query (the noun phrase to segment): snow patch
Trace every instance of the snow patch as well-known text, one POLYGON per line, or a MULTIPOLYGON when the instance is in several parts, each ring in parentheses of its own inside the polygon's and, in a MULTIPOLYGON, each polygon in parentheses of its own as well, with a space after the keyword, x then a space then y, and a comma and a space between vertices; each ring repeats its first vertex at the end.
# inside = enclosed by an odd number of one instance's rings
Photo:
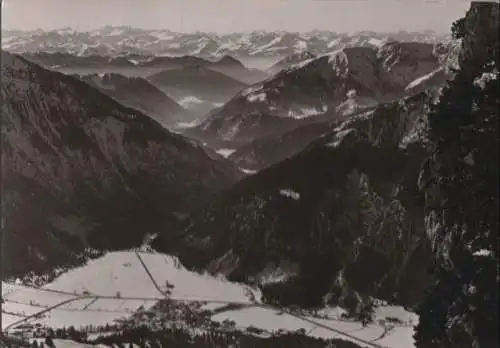
POLYGON ((294 200, 299 200, 300 198, 300 193, 297 192, 291 189, 281 189, 280 191, 280 195, 290 198, 294 200))
POLYGON ((120 28, 116 28, 111 31, 111 32, 106 35, 111 36, 119 36, 123 34, 124 34, 124 30, 120 28))
POLYGON ((160 40, 170 40, 175 39, 175 35, 171 35, 173 34, 169 32, 159 31, 155 31, 151 32, 151 35, 154 36, 160 40))
POLYGON ((266 101, 267 97, 267 94, 264 92, 261 93, 249 95, 248 94, 247 99, 249 102, 253 102, 258 101, 262 102, 266 101))
POLYGON ((246 174, 254 174, 258 172, 257 170, 253 170, 249 169, 240 168, 241 171, 246 174))
POLYGON ((301 119, 313 116, 317 116, 323 114, 328 111, 328 106, 324 104, 324 106, 323 104, 319 110, 317 107, 311 107, 301 108, 297 111, 291 110, 288 111, 288 117, 296 119, 301 119))
POLYGON ((306 59, 296 64, 292 65, 289 69, 290 70, 297 70, 302 68, 306 66, 315 60, 315 58, 308 58, 310 59, 306 59))
POLYGON ((377 47, 381 47, 385 42, 384 40, 375 38, 371 38, 366 42, 369 44, 377 47))
POLYGON ((184 129, 196 127, 199 123, 197 120, 193 120, 195 121, 187 122, 180 122, 175 125, 175 128, 178 129, 184 129))
POLYGON ((354 89, 349 90, 346 94, 346 97, 350 99, 355 98, 357 95, 357 91, 354 89))
POLYGON ((326 144, 327 147, 334 147, 334 148, 338 147, 341 143, 345 136, 354 131, 355 130, 351 128, 347 128, 349 129, 341 130, 335 133, 334 137, 334 141, 331 142, 326 144))
POLYGON ((274 38, 266 44, 256 49, 252 52, 252 54, 256 54, 261 52, 267 49, 280 42, 282 38, 281 36, 278 36, 274 38))
POLYGON ((327 48, 329 48, 330 49, 334 47, 339 45, 341 43, 341 39, 334 39, 329 42, 328 41, 327 48))
POLYGON ((294 45, 294 48, 300 52, 306 51, 308 47, 308 43, 302 40, 298 40, 294 45))
POLYGON ((218 149, 216 152, 226 158, 227 158, 233 153, 237 150, 235 149, 218 149))
POLYGON ((438 69, 433 71, 427 74, 416 79, 410 83, 405 87, 405 91, 408 91, 425 83, 433 78, 434 76, 442 71, 442 67, 438 69))
POLYGON ((266 285, 286 282, 290 277, 290 276, 291 275, 284 271, 280 268, 277 268, 264 272, 258 276, 258 283, 261 285, 266 285))
POLYGON ((257 92, 261 91, 263 88, 263 86, 261 85, 256 85, 258 86, 253 86, 246 89, 241 92, 241 95, 245 97, 250 96, 248 95, 254 94, 257 92))
POLYGON ((498 71, 494 70, 496 71, 484 73, 480 76, 474 80, 474 85, 483 89, 487 86, 486 85, 488 82, 496 80, 498 77, 498 71))
POLYGON ((485 249, 481 249, 473 253, 474 256, 481 257, 488 257, 492 255, 492 251, 490 250, 485 249))
POLYGON ((375 320, 384 322, 392 321, 392 322, 396 321, 402 326, 408 326, 412 327, 418 324, 419 319, 417 314, 408 311, 403 307, 399 306, 387 305, 383 305, 375 308, 374 314, 375 320))
POLYGON ((189 109, 189 108, 199 104, 203 104, 205 102, 195 96, 186 96, 178 102, 183 108, 185 108, 189 109))

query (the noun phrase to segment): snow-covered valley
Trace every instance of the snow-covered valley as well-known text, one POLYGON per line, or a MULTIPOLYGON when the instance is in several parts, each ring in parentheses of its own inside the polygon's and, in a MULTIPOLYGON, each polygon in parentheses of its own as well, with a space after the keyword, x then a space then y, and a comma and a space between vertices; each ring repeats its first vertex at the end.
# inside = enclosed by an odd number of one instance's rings
MULTIPOLYGON (((228 281, 224 278, 192 272, 183 267, 177 258, 159 253, 131 251, 109 253, 98 259, 90 261, 85 265, 62 274, 53 281, 40 288, 33 288, 14 282, 2 282, 2 296, 5 300, 2 316, 3 329, 9 332, 17 332, 16 328, 23 324, 40 324, 48 328, 99 326, 111 325, 121 318, 129 317, 138 310, 146 311, 165 298, 182 303, 197 303, 200 310, 212 311, 211 320, 218 323, 234 322, 234 329, 243 331, 250 327, 257 328, 267 333, 305 331, 309 336, 323 338, 340 338, 367 347, 374 347, 370 342, 376 343, 378 347, 397 348, 413 347, 412 337, 416 316, 398 307, 381 306, 377 308, 375 321, 364 328, 361 323, 341 318, 342 310, 333 308, 307 312, 291 311, 265 304, 259 289, 228 281), (398 318, 397 324, 392 326, 387 318, 398 318)), ((85 347, 66 343, 60 341, 60 347, 85 347)))

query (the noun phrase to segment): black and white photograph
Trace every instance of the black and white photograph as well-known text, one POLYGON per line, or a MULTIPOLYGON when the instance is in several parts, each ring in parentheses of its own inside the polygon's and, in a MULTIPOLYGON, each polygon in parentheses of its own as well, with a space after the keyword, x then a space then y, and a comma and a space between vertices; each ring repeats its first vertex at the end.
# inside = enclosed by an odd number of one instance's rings
POLYGON ((498 324, 499 250, 499 2, 456 0, 1 0, 0 197, 0 348, 500 348, 498 324))

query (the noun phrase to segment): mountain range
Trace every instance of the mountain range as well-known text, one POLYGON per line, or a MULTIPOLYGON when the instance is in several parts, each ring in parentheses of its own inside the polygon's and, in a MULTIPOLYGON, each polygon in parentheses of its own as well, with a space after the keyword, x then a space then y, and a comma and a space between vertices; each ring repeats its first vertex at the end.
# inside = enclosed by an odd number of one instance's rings
POLYGON ((314 31, 301 33, 278 31, 274 32, 256 31, 248 33, 237 33, 220 35, 212 33, 178 33, 167 30, 147 30, 129 27, 118 27, 108 26, 96 30, 81 32, 68 28, 49 31, 37 30, 32 31, 10 30, 2 30, 2 46, 4 50, 17 53, 32 52, 51 52, 68 53, 80 56, 98 55, 105 56, 120 56, 128 54, 151 55, 184 55, 214 57, 220 57, 229 54, 241 57, 253 57, 288 56, 295 53, 308 51, 314 54, 320 54, 351 46, 361 46, 366 47, 377 46, 387 39, 408 42, 414 41, 435 43, 449 40, 449 34, 442 34, 431 31, 415 32, 407 32, 403 31, 391 33, 359 32, 352 34, 346 34, 324 31, 314 31))
POLYGON ((69 53, 58 53, 36 52, 34 53, 23 51, 22 54, 27 59, 50 69, 66 73, 74 73, 87 74, 104 72, 111 73, 117 73, 128 76, 135 76, 146 77, 159 72, 169 69, 179 69, 193 67, 201 67, 208 68, 225 74, 233 78, 249 84, 257 82, 266 78, 270 75, 257 69, 248 68, 238 60, 231 56, 227 55, 214 59, 205 59, 198 57, 188 55, 169 57, 162 57, 151 55, 128 54, 124 56, 114 57, 110 57, 98 55, 80 56, 69 53))
POLYGON ((456 54, 454 50, 440 50, 440 46, 424 43, 411 43, 389 42, 376 48, 364 47, 354 47, 341 49, 328 54, 310 58, 282 70, 271 77, 242 91, 220 108, 211 111, 201 123, 187 133, 200 138, 209 143, 224 143, 226 147, 233 147, 256 140, 257 138, 290 130, 302 124, 320 120, 332 120, 346 117, 361 110, 433 88, 439 88, 450 76, 449 68, 443 62, 449 60, 448 56, 456 54))
POLYGON ((498 4, 473 3, 465 17, 452 24, 453 39, 432 32, 379 34, 366 32, 349 35, 317 31, 308 33, 262 32, 223 35, 112 27, 86 32, 64 29, 47 32, 4 31, 2 57, 2 213, 3 217, 2 298, 8 333, 39 329, 57 340, 56 348, 114 345, 138 348, 172 346, 201 347, 288 347, 397 348, 493 346, 495 273, 498 262, 497 186, 498 162, 494 145, 498 143, 498 4), (259 70, 244 62, 262 58, 274 62, 259 70), (80 328, 62 328, 63 320, 80 328), (469 324, 483 322, 484 328, 469 324))

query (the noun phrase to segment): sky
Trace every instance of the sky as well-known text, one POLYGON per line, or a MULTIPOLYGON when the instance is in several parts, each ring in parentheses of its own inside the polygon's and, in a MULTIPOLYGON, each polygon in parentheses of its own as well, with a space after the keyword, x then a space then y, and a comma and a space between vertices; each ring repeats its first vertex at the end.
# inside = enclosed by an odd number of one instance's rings
POLYGON ((291 31, 328 30, 340 32, 352 32, 367 30, 382 32, 402 30, 417 31, 429 29, 441 32, 449 32, 452 22, 465 14, 470 2, 465 0, 3 0, 2 17, 2 28, 31 30, 40 28, 46 30, 68 27, 86 31, 109 25, 124 25, 147 29, 167 29, 184 32, 207 31, 220 33, 237 32, 246 32, 254 30, 284 30, 291 31))

